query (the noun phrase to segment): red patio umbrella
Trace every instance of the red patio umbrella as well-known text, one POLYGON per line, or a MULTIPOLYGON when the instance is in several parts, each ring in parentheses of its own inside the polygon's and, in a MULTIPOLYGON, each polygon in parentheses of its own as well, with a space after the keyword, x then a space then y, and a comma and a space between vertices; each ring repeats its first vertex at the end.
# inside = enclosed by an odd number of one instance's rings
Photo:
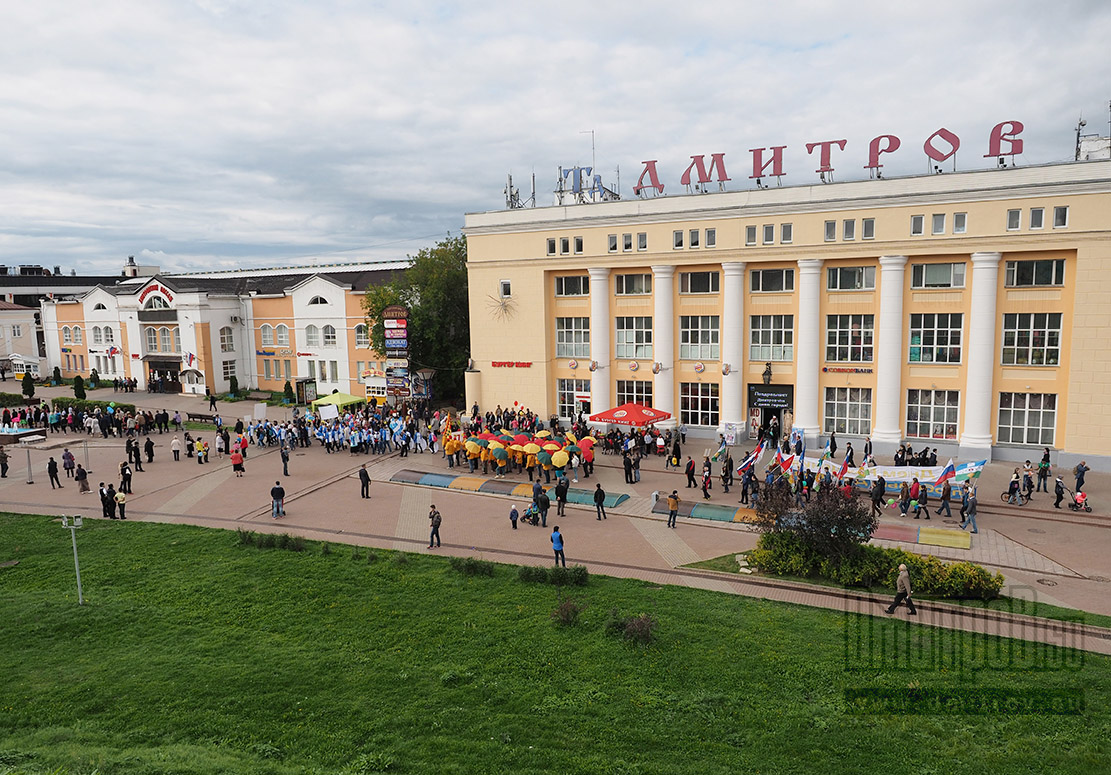
POLYGON ((671 417, 670 413, 650 408, 640 404, 632 403, 627 403, 612 409, 591 415, 588 420, 597 423, 611 423, 627 425, 638 427, 647 426, 671 417))

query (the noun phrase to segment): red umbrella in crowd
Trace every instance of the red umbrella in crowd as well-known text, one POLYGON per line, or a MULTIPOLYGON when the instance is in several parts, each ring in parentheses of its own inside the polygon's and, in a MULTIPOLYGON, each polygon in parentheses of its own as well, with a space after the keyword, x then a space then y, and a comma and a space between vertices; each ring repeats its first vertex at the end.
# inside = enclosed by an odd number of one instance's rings
POLYGON ((673 415, 667 412, 650 408, 640 404, 632 403, 627 403, 612 409, 591 415, 589 421, 596 423, 610 423, 628 425, 635 427, 643 427, 669 418, 673 415))

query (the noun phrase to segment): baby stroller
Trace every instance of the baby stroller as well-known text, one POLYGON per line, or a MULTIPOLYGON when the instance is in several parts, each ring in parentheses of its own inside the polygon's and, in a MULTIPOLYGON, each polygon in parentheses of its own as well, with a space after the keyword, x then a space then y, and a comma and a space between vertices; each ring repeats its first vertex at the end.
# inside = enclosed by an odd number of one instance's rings
POLYGON ((540 514, 537 505, 534 503, 529 505, 522 515, 521 520, 534 526, 538 526, 540 523, 540 514))
POLYGON ((1070 510, 1079 511, 1091 512, 1092 508, 1088 503, 1088 496, 1082 491, 1078 491, 1075 493, 1070 492, 1072 499, 1068 506, 1070 510))

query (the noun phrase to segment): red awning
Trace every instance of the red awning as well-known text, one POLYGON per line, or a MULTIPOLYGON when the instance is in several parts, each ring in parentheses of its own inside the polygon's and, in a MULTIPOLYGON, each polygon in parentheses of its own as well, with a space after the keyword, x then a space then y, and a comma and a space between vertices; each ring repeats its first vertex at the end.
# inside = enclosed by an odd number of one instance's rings
POLYGON ((624 424, 634 426, 643 426, 648 425, 671 418, 671 414, 661 410, 657 410, 635 403, 627 403, 610 410, 591 415, 589 418, 590 422, 624 424))

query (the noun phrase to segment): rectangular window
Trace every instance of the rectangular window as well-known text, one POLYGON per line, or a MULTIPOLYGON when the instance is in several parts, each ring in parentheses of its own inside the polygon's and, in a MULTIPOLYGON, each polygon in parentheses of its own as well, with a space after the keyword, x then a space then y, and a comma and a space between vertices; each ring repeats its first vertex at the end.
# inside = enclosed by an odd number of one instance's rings
POLYGON ((855 239, 855 220, 851 219, 847 219, 843 221, 843 240, 847 241, 851 241, 855 239))
POLYGON ((561 237, 559 241, 560 245, 560 255, 567 255, 570 251, 570 239, 566 237, 561 237))
POLYGON ((271 363, 269 359, 263 359, 263 376, 265 380, 271 380, 271 363))
POLYGON ((618 295, 641 295, 650 294, 652 290, 652 274, 628 274, 626 275, 616 275, 615 282, 615 293, 618 295))
POLYGON ((955 213, 953 217, 953 234, 962 234, 967 232, 967 213, 961 213, 955 213))
POLYGON ((80 326, 75 326, 73 330, 73 336, 75 344, 83 344, 83 332, 80 326))
POLYGON ((862 239, 869 240, 875 238, 875 218, 866 218, 862 220, 862 239))
POLYGON ((959 313, 922 313, 910 315, 910 333, 909 362, 914 363, 961 363, 961 352, 963 315, 959 313))
POLYGON ((78 355, 78 370, 84 373, 85 367, 85 356, 82 354, 78 355))
MULTIPOLYGON (((20 338, 22 335, 22 330, 21 325, 12 325, 11 330, 11 336, 14 338, 20 338)), ((107 332, 110 333, 112 329, 107 329, 107 332)), ((107 341, 111 341, 110 336, 107 341)))
POLYGON ((944 263, 940 264, 912 264, 912 289, 947 288, 963 288, 965 279, 965 265, 961 263, 944 263))
POLYGON ((1007 261, 1005 267, 1005 282, 1007 287, 1040 286, 1059 286, 1064 284, 1064 274, 1065 262, 1062 258, 1057 260, 1037 260, 1007 261))
POLYGON ((633 237, 632 233, 626 233, 622 235, 622 248, 624 252, 628 252, 633 250, 633 237))
POLYGON ((829 433, 834 432, 848 435, 867 436, 871 434, 872 389, 868 388, 838 387, 826 387, 825 394, 824 432, 829 433))
POLYGON ((692 249, 696 249, 700 247, 700 231, 697 229, 691 229, 689 232, 689 237, 688 246, 692 249))
POLYGON ((101 328, 98 326, 93 326, 91 330, 92 334, 92 344, 96 345, 103 344, 103 337, 101 328))
POLYGON ((1069 208, 1066 206, 1058 206, 1054 208, 1054 228, 1066 228, 1068 225, 1068 216, 1069 208))
POLYGON ((871 362, 873 358, 874 318, 872 314, 854 314, 852 315, 827 315, 827 341, 826 360, 830 362, 871 362))
POLYGON ((331 381, 336 383, 338 380, 338 361, 333 360, 329 362, 331 381))
POLYGON ((719 272, 713 271, 705 272, 688 272, 680 273, 680 292, 693 294, 706 293, 718 293, 720 280, 719 272))
POLYGON ((945 228, 946 214, 934 214, 932 217, 932 224, 931 233, 934 235, 941 235, 945 234, 945 228))
POLYGON ((836 228, 837 226, 836 221, 826 220, 824 226, 824 240, 827 242, 831 242, 836 240, 836 228))
POLYGON ((286 380, 290 380, 292 378, 291 359, 284 359, 284 376, 286 380))
POLYGON ((574 254, 582 254, 584 245, 583 244, 583 237, 579 236, 574 236, 574 254))
POLYGON ((590 358, 590 338, 589 329, 590 321, 589 317, 556 317, 556 357, 580 358, 590 358))
POLYGON ((158 351, 158 340, 157 329, 148 326, 145 330, 146 345, 148 353, 153 353, 158 351))
POLYGON ((774 244, 775 234, 775 224, 765 224, 763 227, 763 244, 767 245, 774 244))
MULTIPOLYGON (((63 344, 72 344, 72 329, 67 326, 62 328, 63 344)), ((148 328, 148 342, 149 340, 149 332, 153 330, 153 329, 148 328)), ((150 349, 156 349, 156 344, 155 347, 150 349)))
POLYGON ((557 384, 557 411, 560 418, 567 420, 577 416, 579 408, 576 402, 576 395, 589 395, 591 387, 590 379, 558 379, 557 384))
POLYGON ((1000 395, 997 435, 999 443, 1024 444, 1043 446, 1053 446, 1055 439, 1056 413, 1056 394, 1025 393, 1013 393, 1005 392, 1000 395))
POLYGON ((556 255, 556 238, 547 238, 547 255, 552 256, 556 255))
MULTIPOLYGON (((647 235, 645 232, 637 233, 637 251, 647 251, 647 235)), ((709 237, 708 240, 709 243, 709 237)))
POLYGON ((307 362, 308 366, 308 375, 310 379, 316 379, 315 362, 316 361, 310 360, 307 362))
POLYGON ((680 384, 680 422, 690 426, 717 426, 719 422, 719 385, 715 383, 693 383, 685 382, 680 384))
POLYGON ((689 316, 680 316, 680 360, 716 360, 720 358, 719 332, 719 316, 715 315, 689 316))
POLYGON ((318 372, 320 381, 328 381, 327 368, 327 362, 322 360, 318 361, 318 372))
POLYGON ((750 225, 746 227, 745 235, 745 242, 746 246, 756 245, 757 241, 757 227, 754 225, 750 225))
POLYGON ((911 221, 910 232, 911 236, 920 236, 924 234, 924 215, 911 215, 911 221))
POLYGON ((705 229, 705 248, 711 248, 716 247, 716 229, 705 229))
POLYGON ((507 280, 499 280, 499 293, 502 298, 509 298, 512 294, 511 285, 511 281, 507 280))
POLYGON ((365 369, 366 365, 364 361, 357 361, 356 364, 355 376, 359 382, 363 382, 363 372, 365 369))
POLYGON ((1017 209, 1007 210, 1006 227, 1008 231, 1012 231, 1019 230, 1021 226, 1021 210, 1017 209))
POLYGON ((793 224, 789 223, 781 224, 780 231, 781 235, 780 240, 781 244, 791 244, 793 240, 793 224))
POLYGON ((556 297, 581 296, 589 295, 589 277, 586 275, 573 275, 569 276, 559 276, 555 277, 555 293, 556 297))
POLYGON ((675 230, 673 233, 673 249, 679 249, 683 248, 684 238, 684 232, 681 230, 675 230))
POLYGON ((276 338, 276 344, 279 346, 289 346, 290 341, 289 338, 289 328, 283 324, 277 326, 275 330, 276 338))
POLYGON ((875 267, 867 266, 865 267, 832 267, 827 269, 827 290, 833 291, 860 290, 875 290, 875 267))
POLYGON ((651 358, 653 353, 652 340, 652 317, 632 316, 616 317, 616 357, 629 359, 644 358, 651 358))
POLYGON ((72 370, 71 365, 71 354, 65 354, 64 356, 65 366, 65 370, 69 371, 72 370))
POLYGON ((222 362, 222 371, 224 380, 230 380, 232 376, 236 376, 236 360, 227 360, 222 362))
POLYGON ((608 252, 613 253, 617 252, 618 248, 618 235, 614 234, 611 234, 607 236, 608 252))
POLYGON ((793 315, 752 315, 750 319, 750 361, 793 361, 793 315))
POLYGON ((1044 218, 1045 210, 1041 207, 1036 208, 1031 208, 1030 213, 1030 224, 1029 228, 1033 230, 1039 230, 1044 228, 1044 218))
POLYGON ((652 407, 653 383, 649 381, 627 380, 617 380, 617 396, 616 405, 620 406, 626 403, 637 403, 648 407, 652 407))
POLYGON ((906 435, 911 438, 951 440, 957 439, 959 400, 959 391, 933 390, 908 390, 906 411, 907 423, 906 435))
POLYGON ((274 334, 273 327, 264 324, 261 328, 261 342, 262 346, 273 346, 274 342, 274 334))
POLYGON ((762 270, 752 270, 751 275, 751 291, 768 293, 775 292, 790 292, 794 290, 794 269, 764 269, 762 270))
POLYGON ((1003 365, 1020 365, 1055 366, 1059 365, 1062 313, 1008 313, 1003 315, 1003 338, 1002 361, 1003 365))

